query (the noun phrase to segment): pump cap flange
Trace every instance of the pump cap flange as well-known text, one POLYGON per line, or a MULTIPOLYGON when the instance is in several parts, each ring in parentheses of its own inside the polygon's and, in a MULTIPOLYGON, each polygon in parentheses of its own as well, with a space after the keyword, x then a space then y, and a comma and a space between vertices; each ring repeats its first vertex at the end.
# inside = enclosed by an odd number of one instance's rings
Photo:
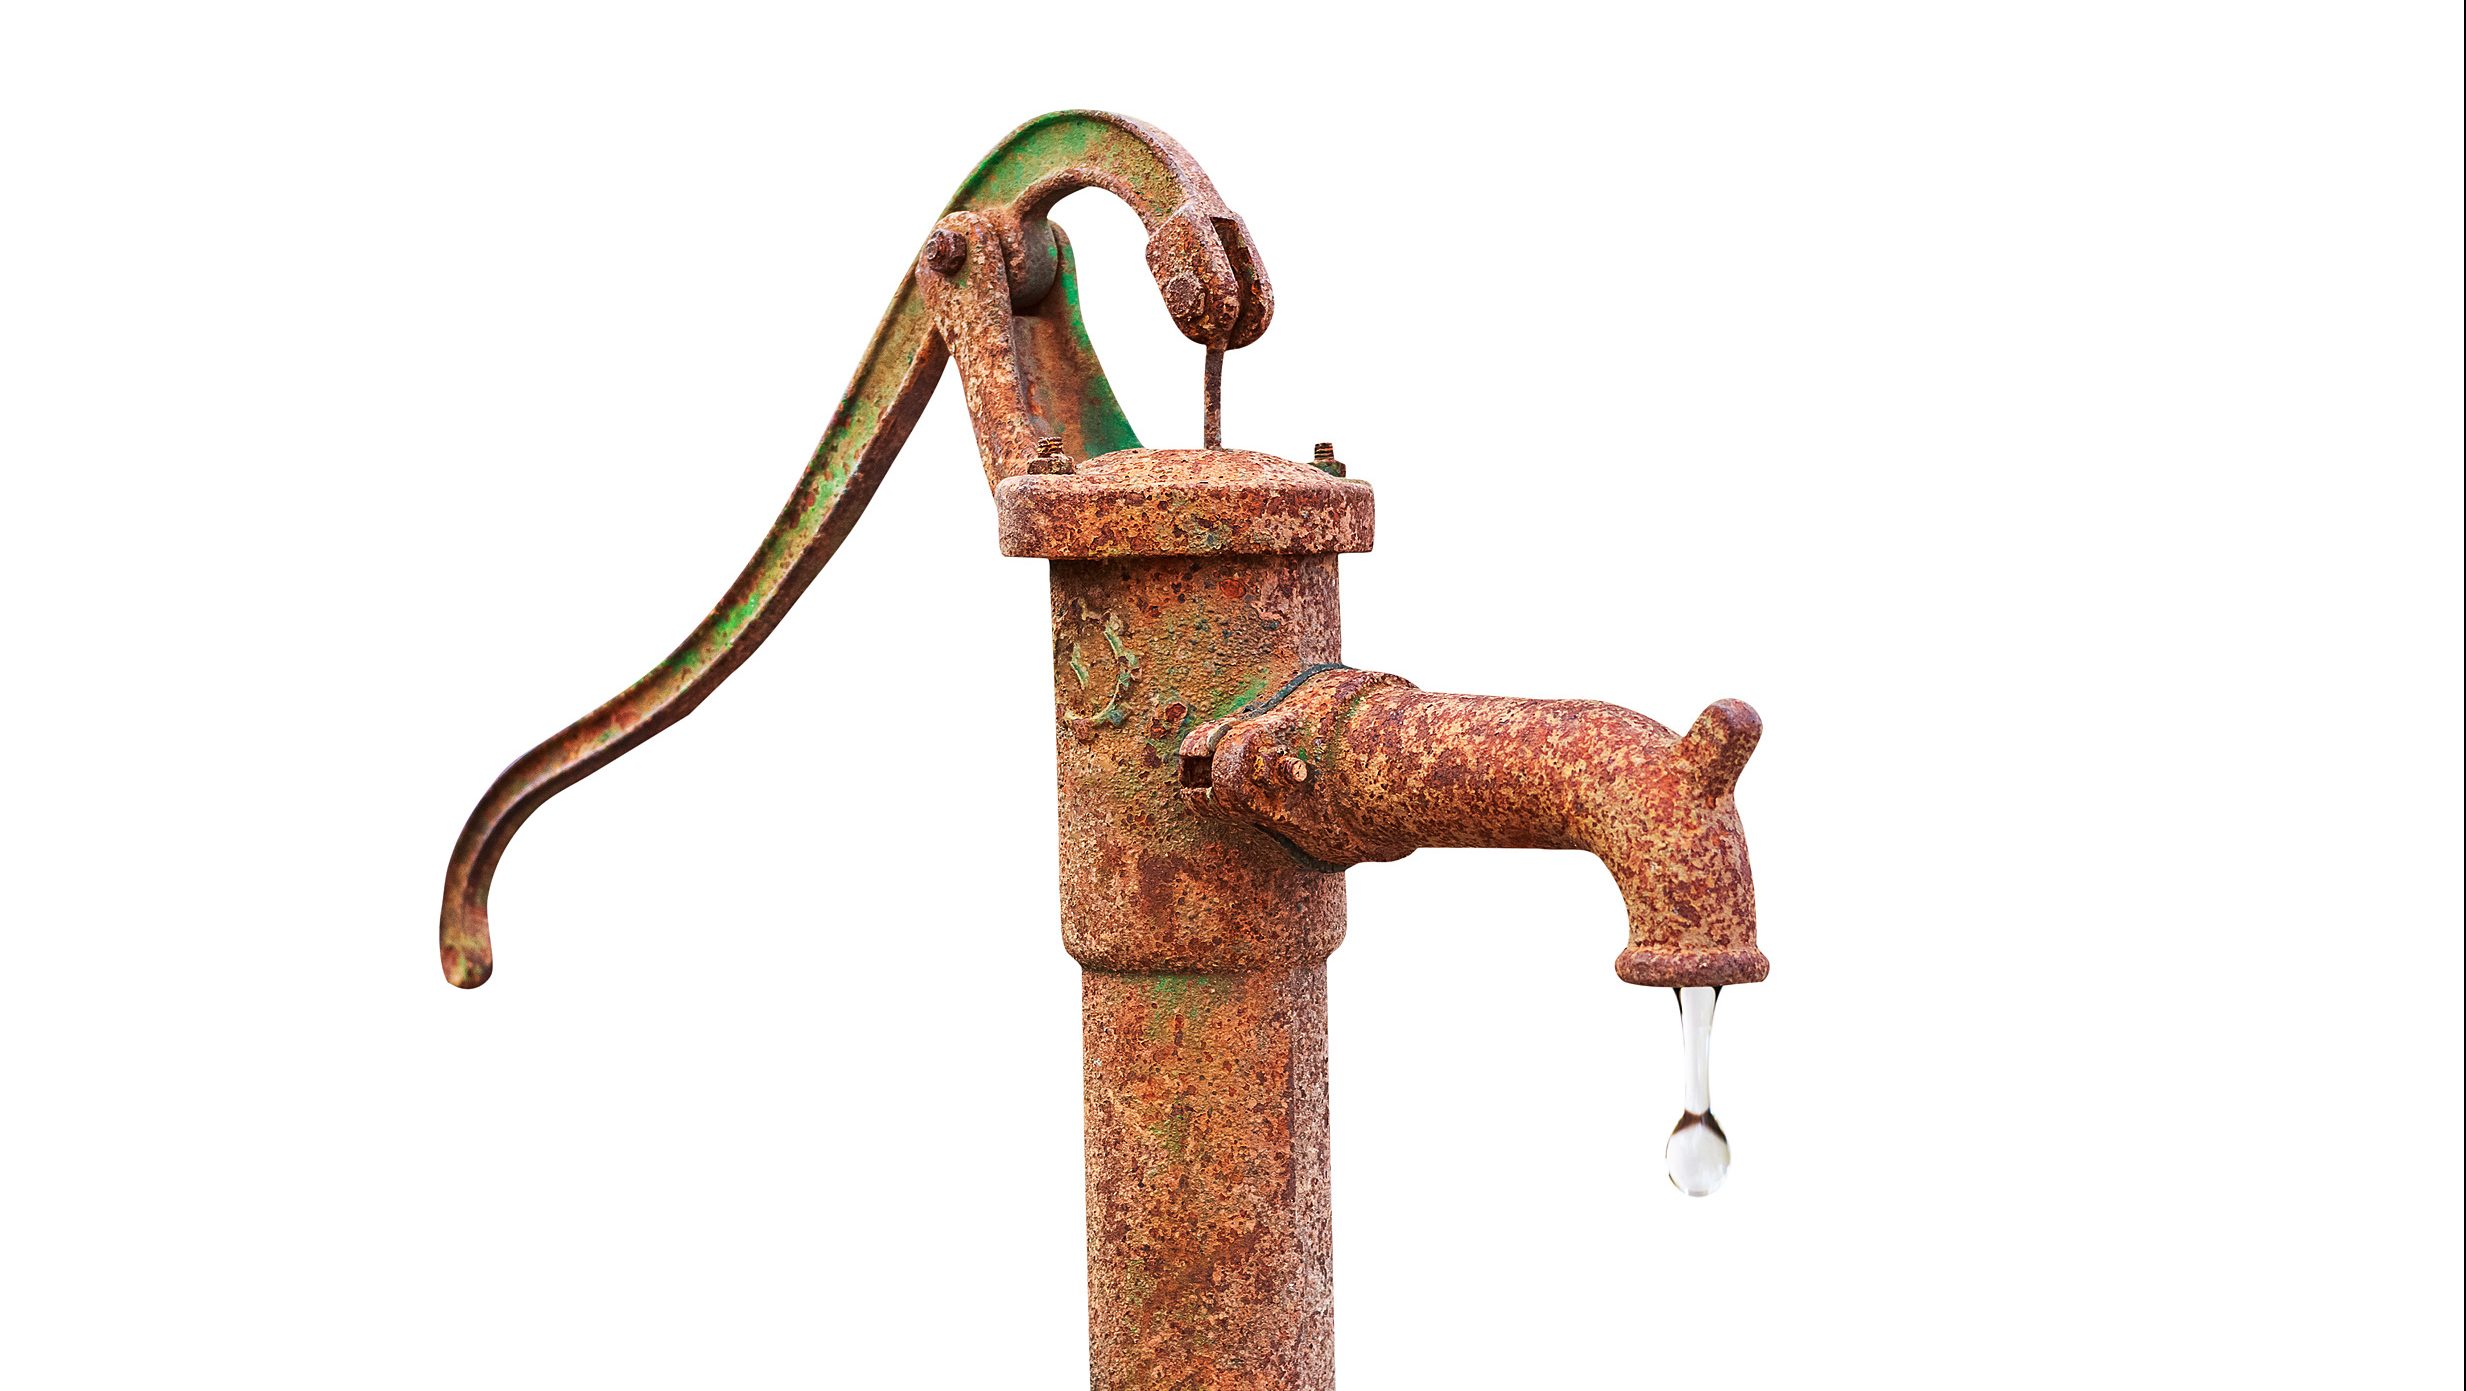
POLYGON ((1374 515, 1372 491, 1366 483, 1333 477, 1318 467, 1248 450, 1138 449, 1114 452, 1080 463, 1072 474, 1006 477, 995 489, 1001 551, 1008 556, 1059 558, 1249 554, 1295 555, 1366 552, 1372 546, 1374 515))

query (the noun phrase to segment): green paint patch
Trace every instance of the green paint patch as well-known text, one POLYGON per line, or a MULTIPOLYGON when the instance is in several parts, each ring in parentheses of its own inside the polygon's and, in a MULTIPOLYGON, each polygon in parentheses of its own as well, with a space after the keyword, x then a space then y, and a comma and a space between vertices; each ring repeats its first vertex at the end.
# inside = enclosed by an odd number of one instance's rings
POLYGON ((760 599, 751 599, 732 607, 718 617, 713 626, 714 639, 725 642, 733 638, 761 606, 760 599))
POLYGON ((1268 678, 1262 675, 1247 682, 1218 703, 1212 713, 1218 717, 1227 716, 1258 699, 1268 690, 1268 678))
POLYGON ((880 405, 865 395, 854 392, 844 397, 817 450, 814 461, 814 471, 827 477, 831 475, 845 476, 846 467, 839 461, 858 450, 877 433, 880 421, 880 405))
POLYGON ((1162 974, 1150 977, 1148 988, 1152 1007, 1142 1034, 1149 1043, 1158 1042, 1184 1025, 1204 1023, 1218 1001, 1216 983, 1210 976, 1162 974))
POLYGON ((1148 1134, 1173 1157, 1178 1160, 1185 1156, 1191 1117, 1187 1110, 1177 1107, 1160 1120, 1145 1127, 1148 1134))
POLYGON ((1127 722, 1129 715, 1125 702, 1133 687, 1139 662, 1138 654, 1128 648, 1121 638, 1123 624, 1118 615, 1108 615, 1100 632, 1117 665, 1113 690, 1105 707, 1091 718, 1096 722, 1117 729, 1127 722))
POLYGON ((1175 1029, 1177 1019, 1186 1024, 1203 1024, 1220 1001, 1221 987, 1211 976, 1160 974, 1150 978, 1148 988, 1152 1007, 1143 1033, 1149 1043, 1160 1040, 1175 1029))
POLYGON ((797 519, 797 531, 808 535, 818 529, 820 521, 830 513, 843 487, 849 472, 846 468, 832 467, 818 471, 808 492, 808 498, 797 519))
POLYGON ((1091 457, 1139 447, 1139 440, 1099 364, 1086 329, 1075 269, 1075 256, 1065 242, 1058 261, 1056 290, 1062 299, 1062 326, 1076 353, 1089 367, 1076 405, 1085 453, 1091 457))
POLYGON ((1114 133, 1110 127, 1084 117, 1057 113, 1030 123, 979 163, 954 199, 953 207, 976 206, 1009 201, 1044 175, 1059 167, 1082 160, 1099 141, 1114 133))

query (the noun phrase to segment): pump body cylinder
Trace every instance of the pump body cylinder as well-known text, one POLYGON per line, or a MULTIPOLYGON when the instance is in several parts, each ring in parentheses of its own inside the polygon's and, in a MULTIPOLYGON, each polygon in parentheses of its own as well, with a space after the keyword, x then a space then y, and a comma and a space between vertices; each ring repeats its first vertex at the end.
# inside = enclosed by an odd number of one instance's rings
POLYGON ((1321 1391, 1333 1385, 1325 959, 1344 933, 1344 880, 1255 829, 1195 816, 1179 797, 1180 742, 1191 727, 1270 698, 1302 672, 1337 660, 1339 645, 1335 555, 1056 559, 1051 564, 1063 935, 1083 972, 1091 1386, 1101 1391, 1184 1387, 1247 1391, 1321 1391))
POLYGON ((1092 1388, 1115 1391, 1172 1386, 1228 1391, 1322 1391, 1332 1385, 1332 1305, 1325 967, 1318 965, 1203 975, 1084 972, 1086 1162, 1092 1388))
POLYGON ((1183 795, 1185 739, 1197 728, 1273 704, 1305 679, 1340 662, 1337 556, 1370 548, 1373 517, 1370 489, 1321 469, 1242 450, 1128 450, 1075 464, 1067 472, 1006 478, 996 489, 1004 551, 1050 561, 1063 944, 1082 967, 1091 1379, 1092 1391, 1329 1391, 1333 1384, 1326 961, 1345 931, 1345 877, 1253 825, 1200 814, 1183 795))

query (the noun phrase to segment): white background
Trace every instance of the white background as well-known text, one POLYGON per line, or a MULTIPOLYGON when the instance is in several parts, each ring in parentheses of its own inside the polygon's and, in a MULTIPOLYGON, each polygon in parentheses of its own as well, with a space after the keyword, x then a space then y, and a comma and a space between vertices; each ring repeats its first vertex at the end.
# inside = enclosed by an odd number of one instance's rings
MULTIPOLYGON (((1293 455, 1326 438, 1380 491, 1380 548, 1346 562, 1348 658, 1442 689, 1611 698, 1680 724, 1717 696, 1752 700, 1770 731, 1741 788, 1774 976, 1723 1000, 1714 1087, 1738 1160, 1716 1198, 1678 1197, 1658 1156, 1677 1109, 1674 1010, 1611 976, 1623 922, 1610 878, 1585 856, 1438 851, 1355 872, 1351 939, 1333 961, 1339 1353, 1347 1387, 2456 1385, 2460 1374, 2460 32, 2443 4, 1658 6, 1613 11, 942 4, 825 10, 14 6, 0 31, 0 408, 7 997, 0 1018, 0 1380, 19 1387, 1077 1387, 1085 1376, 1075 969, 1057 945, 1043 566, 1002 558, 956 390, 945 389, 862 527, 763 653, 700 713, 532 820, 497 880, 498 978, 466 995, 437 977, 435 899, 455 830, 498 767, 656 662, 733 575, 789 489, 896 278, 958 178, 1014 123, 1061 105, 1127 110, 1180 136, 1253 226, 1280 294, 1274 331, 1229 363, 1227 440, 1293 455)), ((1149 442, 1195 443, 1199 357, 1161 313, 1127 209, 1091 193, 1067 203, 1097 342, 1149 442)))

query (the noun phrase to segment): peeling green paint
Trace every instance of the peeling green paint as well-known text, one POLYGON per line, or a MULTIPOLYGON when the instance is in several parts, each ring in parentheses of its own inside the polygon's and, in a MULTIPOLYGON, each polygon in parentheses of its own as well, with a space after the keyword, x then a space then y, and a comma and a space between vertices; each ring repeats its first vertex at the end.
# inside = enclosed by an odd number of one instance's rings
POLYGON ((1228 716, 1264 695, 1268 689, 1268 678, 1263 674, 1248 681, 1217 703, 1212 712, 1214 716, 1221 717, 1228 716))
POLYGON ((733 637, 761 606, 759 599, 745 601, 727 610, 712 627, 713 637, 723 642, 733 637))
POLYGON ((1061 243, 1055 293, 1060 296, 1062 307, 1061 324, 1074 352, 1089 365, 1075 408, 1082 452, 1087 458, 1140 447, 1140 442, 1098 361, 1084 321, 1075 269, 1075 257, 1065 239, 1061 243))
POLYGON ((1178 1105, 1160 1120, 1145 1127, 1146 1131, 1173 1157, 1178 1160, 1185 1157, 1191 1121, 1191 1113, 1178 1105))

